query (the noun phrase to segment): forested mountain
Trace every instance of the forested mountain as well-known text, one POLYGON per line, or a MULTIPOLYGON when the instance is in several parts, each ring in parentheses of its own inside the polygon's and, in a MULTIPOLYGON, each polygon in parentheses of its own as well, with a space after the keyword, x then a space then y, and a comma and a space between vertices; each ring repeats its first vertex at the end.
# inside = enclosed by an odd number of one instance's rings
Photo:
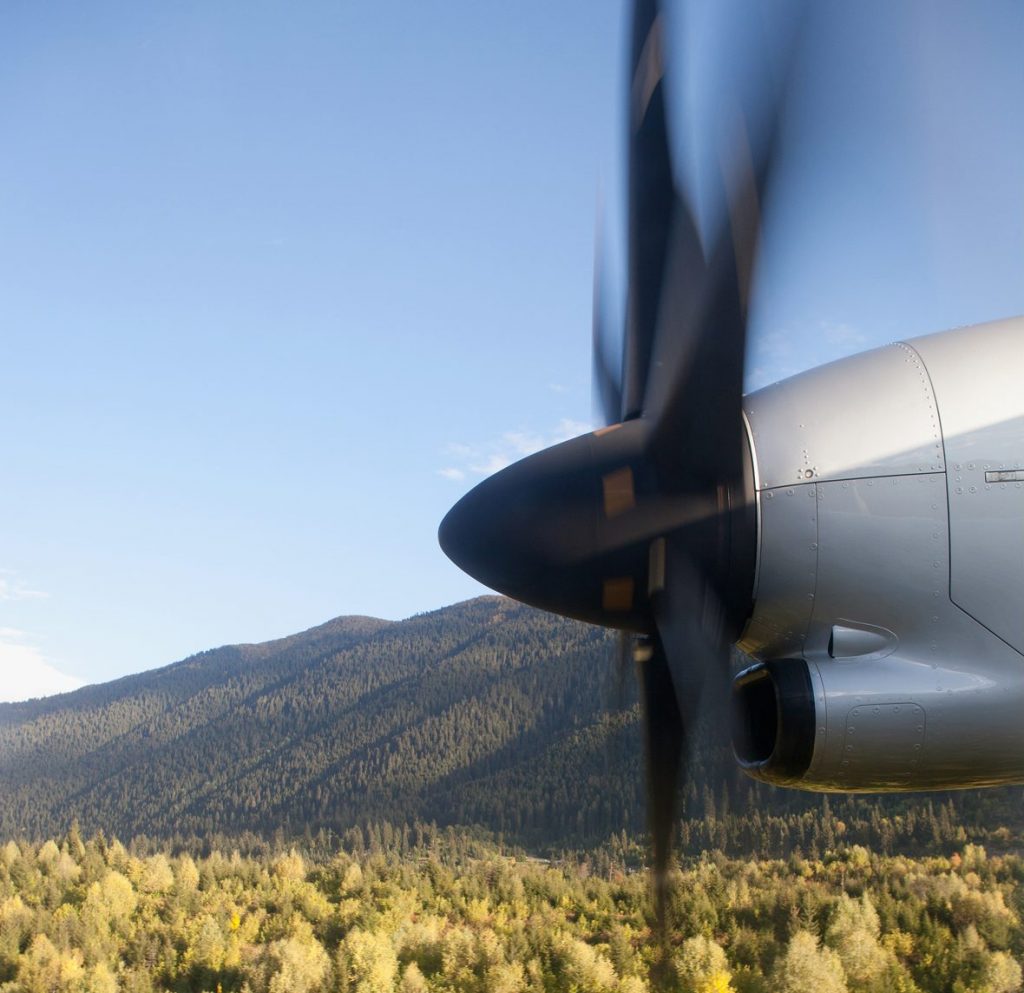
MULTIPOLYGON (((583 844, 643 827, 643 763, 631 672, 619 687, 614 637, 600 629, 556 618, 498 597, 484 597, 398 622, 347 616, 280 641, 215 649, 160 669, 44 700, 0 706, 0 837, 57 835, 76 819, 84 832, 165 837, 342 831, 366 823, 478 825, 524 844, 583 844)), ((727 757, 704 751, 687 793, 683 845, 763 853, 828 846, 838 831, 888 850, 943 844, 963 834, 962 822, 984 832, 1005 825, 1020 828, 1018 790, 949 798, 823 801, 817 797, 760 786, 737 774, 727 757)))
POLYGON ((370 819, 470 824, 518 833, 559 823, 571 834, 609 824, 636 826, 641 786, 636 733, 625 734, 607 779, 608 727, 636 722, 635 711, 611 719, 605 710, 613 642, 599 629, 556 619, 497 597, 485 597, 395 623, 361 617, 344 617, 278 642, 217 648, 163 668, 52 698, 0 707, 0 836, 53 834, 77 818, 85 831, 156 835, 341 828, 370 819))

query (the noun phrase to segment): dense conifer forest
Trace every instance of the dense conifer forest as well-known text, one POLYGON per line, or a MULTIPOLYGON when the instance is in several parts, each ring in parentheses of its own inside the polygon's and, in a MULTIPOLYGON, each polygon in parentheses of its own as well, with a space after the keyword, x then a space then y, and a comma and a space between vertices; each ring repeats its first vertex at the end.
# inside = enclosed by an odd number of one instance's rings
MULTIPOLYGON (((31 703, 0 706, 0 836, 42 840, 62 834, 76 818, 83 832, 174 839, 253 833, 297 837, 377 822, 476 826, 535 850, 600 843, 615 831, 642 832, 644 776, 633 673, 618 673, 614 638, 600 629, 556 618, 497 597, 483 597, 398 623, 348 616, 280 641, 216 649, 151 672, 31 703)), ((1003 848, 1022 826, 1018 789, 900 799, 835 798, 824 808, 821 797, 759 785, 737 772, 726 749, 701 747, 686 789, 682 850, 712 849, 777 857, 796 849, 821 854, 837 840, 868 845, 883 853, 937 852, 966 839, 1003 848), (841 840, 823 809, 845 826, 841 840)))

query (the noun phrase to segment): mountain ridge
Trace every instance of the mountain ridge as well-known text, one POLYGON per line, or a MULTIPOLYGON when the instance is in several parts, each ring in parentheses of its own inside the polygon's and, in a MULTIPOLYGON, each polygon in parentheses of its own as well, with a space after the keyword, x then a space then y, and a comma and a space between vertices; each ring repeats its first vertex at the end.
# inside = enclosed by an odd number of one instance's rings
MULTIPOLYGON (((479 827, 521 844, 548 848, 602 841, 614 833, 643 831, 645 778, 635 684, 621 682, 614 632, 560 618, 497 596, 484 596, 398 621, 344 615, 293 635, 263 643, 222 646, 152 670, 32 703, 0 705, 0 837, 58 837, 76 820, 83 832, 174 839, 339 833, 373 824, 479 827)), ((822 852, 841 833, 892 852, 933 850, 962 836, 1010 846, 1024 833, 1019 787, 951 795, 829 798, 766 786, 745 778, 718 737, 696 732, 693 764, 683 792, 681 847, 782 854, 802 845, 822 852)))
POLYGON ((0 725, 6 717, 29 711, 39 711, 49 709, 51 705, 59 706, 70 697, 78 700, 95 695, 95 691, 102 692, 119 685, 132 685, 138 680, 198 663, 221 653, 236 655, 243 661, 267 656, 270 652, 309 638, 317 638, 356 631, 361 626, 371 633, 387 625, 401 622, 364 615, 340 615, 327 621, 296 633, 260 642, 246 642, 227 644, 199 651, 173 662, 121 676, 99 683, 91 683, 60 693, 18 701, 0 701, 0 725))
MULTIPOLYGON (((0 832, 41 834, 62 830, 73 817, 87 829, 103 828, 125 834, 287 829, 317 825, 340 829, 367 817, 429 817, 443 821, 488 821, 500 829, 517 830, 583 798, 553 781, 541 785, 537 802, 498 801, 491 779, 524 781, 524 758, 550 756, 572 730, 605 722, 605 703, 592 670, 606 661, 611 637, 603 630, 556 618, 500 597, 485 596, 398 621, 344 615, 294 635, 258 644, 221 646, 157 669, 47 699, 0 707, 0 832)), ((582 763, 589 767, 603 759, 601 734, 592 734, 593 746, 582 763)), ((629 788, 627 802, 636 807, 639 793, 629 788)))

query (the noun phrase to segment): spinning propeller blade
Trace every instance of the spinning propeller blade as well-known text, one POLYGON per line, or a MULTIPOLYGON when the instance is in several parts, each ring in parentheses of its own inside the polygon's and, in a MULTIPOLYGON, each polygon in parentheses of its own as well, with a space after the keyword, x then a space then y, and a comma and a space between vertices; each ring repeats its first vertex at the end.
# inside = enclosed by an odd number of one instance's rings
POLYGON ((635 0, 629 97, 628 293, 620 379, 609 357, 613 335, 595 278, 593 338, 595 388, 606 427, 533 455, 485 480, 451 509, 438 534, 445 553, 466 571, 494 589, 546 610, 643 635, 637 644, 648 761, 648 805, 659 916, 662 922, 678 782, 690 734, 711 682, 728 680, 728 648, 740 634, 751 607, 756 546, 752 471, 741 406, 748 307, 764 196, 774 160, 782 89, 753 112, 740 100, 722 146, 713 135, 722 167, 719 229, 700 234, 692 205, 677 185, 665 103, 666 23, 659 0, 635 0))

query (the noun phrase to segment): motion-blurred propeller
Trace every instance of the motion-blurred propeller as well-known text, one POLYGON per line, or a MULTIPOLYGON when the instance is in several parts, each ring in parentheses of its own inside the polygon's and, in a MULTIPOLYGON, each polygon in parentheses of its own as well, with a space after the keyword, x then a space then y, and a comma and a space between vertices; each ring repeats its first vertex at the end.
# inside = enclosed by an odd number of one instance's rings
POLYGON ((751 606, 756 546, 752 472, 741 407, 747 316, 763 199, 774 159, 781 96, 754 109, 737 99, 735 115, 719 131, 729 139, 719 148, 721 205, 719 229, 701 234, 691 200, 677 185, 666 109, 666 21, 658 0, 638 0, 634 3, 629 100, 628 291, 625 328, 616 335, 601 299, 600 260, 595 265, 593 356, 595 393, 605 420, 604 428, 533 455, 482 482, 451 510, 440 527, 441 547, 460 567, 494 589, 552 612, 638 633, 634 655, 640 672, 648 769, 648 805, 659 919, 664 922, 665 893, 680 768, 709 683, 728 679, 728 649, 741 632, 751 606), (621 342, 621 364, 612 360, 615 339, 621 342))

